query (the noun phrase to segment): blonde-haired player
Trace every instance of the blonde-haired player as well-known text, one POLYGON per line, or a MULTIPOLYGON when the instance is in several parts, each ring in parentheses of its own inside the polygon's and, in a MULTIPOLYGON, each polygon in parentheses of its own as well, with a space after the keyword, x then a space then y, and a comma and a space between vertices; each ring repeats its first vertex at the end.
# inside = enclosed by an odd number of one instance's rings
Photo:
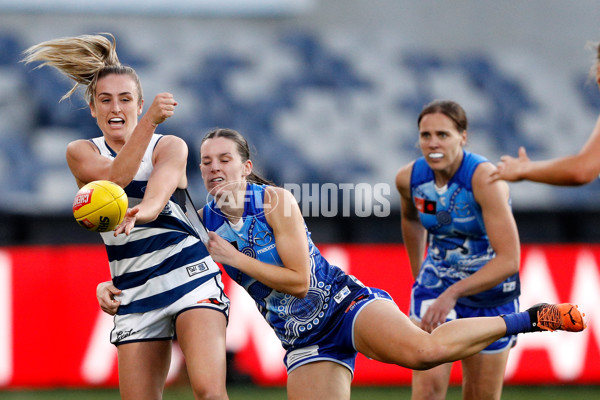
POLYGON ((161 399, 170 363, 171 345, 175 333, 186 360, 188 374, 196 399, 226 399, 225 376, 226 363, 225 332, 229 302, 223 291, 220 270, 208 253, 186 211, 192 209, 186 192, 187 180, 185 172, 188 150, 184 141, 176 136, 155 134, 157 126, 173 115, 177 103, 171 93, 159 93, 141 118, 144 102, 140 80, 134 69, 119 62, 114 36, 107 34, 61 38, 44 42, 26 49, 25 63, 42 62, 41 66, 52 66, 75 81, 75 85, 62 99, 69 97, 79 85, 85 86, 85 99, 103 135, 90 140, 75 140, 68 145, 66 155, 69 167, 79 187, 96 180, 109 180, 125 188, 131 207, 125 215, 126 230, 121 225, 113 232, 102 233, 110 265, 113 286, 112 293, 99 284, 98 291, 112 307, 117 307, 111 339, 118 349, 120 393, 123 399, 161 399))

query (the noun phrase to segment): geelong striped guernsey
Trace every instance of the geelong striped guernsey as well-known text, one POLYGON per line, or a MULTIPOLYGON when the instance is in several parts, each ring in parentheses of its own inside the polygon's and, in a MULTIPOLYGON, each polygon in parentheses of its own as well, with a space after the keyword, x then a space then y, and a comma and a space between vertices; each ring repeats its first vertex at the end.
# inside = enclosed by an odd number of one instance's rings
MULTIPOLYGON (((166 306, 220 273, 220 269, 212 259, 200 238, 199 231, 202 227, 195 227, 188 216, 196 213, 186 189, 177 189, 155 221, 146 224, 134 226, 129 236, 121 234, 114 238, 113 232, 101 233, 107 252, 113 284, 123 292, 120 298, 121 304, 117 313, 121 315, 148 311, 166 306)), ((131 183, 124 189, 128 197, 130 208, 140 203, 153 168, 152 153, 162 135, 154 134, 147 148, 138 171, 131 183)), ((113 159, 118 155, 106 143, 103 137, 90 139, 98 148, 102 156, 113 159)))

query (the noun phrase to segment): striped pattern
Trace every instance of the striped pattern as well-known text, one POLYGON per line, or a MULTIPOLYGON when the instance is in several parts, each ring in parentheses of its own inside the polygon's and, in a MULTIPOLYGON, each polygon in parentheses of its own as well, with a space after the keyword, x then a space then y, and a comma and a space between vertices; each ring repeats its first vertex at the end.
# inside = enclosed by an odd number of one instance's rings
MULTIPOLYGON (((106 232, 101 234, 105 244, 113 282, 115 286, 122 290, 122 294, 119 298, 121 305, 118 311, 119 315, 144 312, 160 308, 172 303, 190 291, 220 274, 219 269, 200 240, 197 231, 185 212, 193 206, 185 189, 177 189, 157 219, 149 223, 134 227, 129 236, 121 235, 114 237, 113 232, 106 232)), ((152 152, 162 136, 155 134, 149 144, 138 172, 131 183, 125 188, 129 201, 129 208, 140 203, 148 180, 152 172, 152 152)), ((106 144, 103 137, 90 139, 98 148, 103 156, 113 159, 117 154, 106 144)))

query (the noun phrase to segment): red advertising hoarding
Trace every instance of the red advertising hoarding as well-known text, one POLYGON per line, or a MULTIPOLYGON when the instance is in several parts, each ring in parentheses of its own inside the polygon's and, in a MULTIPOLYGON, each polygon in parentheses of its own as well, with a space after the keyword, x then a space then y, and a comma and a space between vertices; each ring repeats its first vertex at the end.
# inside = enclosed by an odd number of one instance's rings
MULTIPOLYGON (((95 297, 95 284, 110 277, 103 245, 87 246, 41 247, 20 247, 0 249, 0 387, 117 386, 116 349, 108 342, 113 320, 99 310, 95 297)), ((562 332, 520 335, 517 345, 511 352, 506 373, 506 383, 533 384, 561 383, 600 384, 600 330, 596 324, 600 300, 600 245, 524 245, 522 251, 521 281, 522 285, 521 306, 525 308, 539 302, 573 302, 586 312, 589 329, 579 335, 562 332)), ((283 349, 243 289, 225 278, 226 289, 232 303, 227 341, 228 349, 235 353, 232 367, 262 385, 284 385, 285 371, 282 360, 283 349)), ((387 290, 395 299, 402 311, 407 312, 410 287, 413 281, 403 245, 320 245, 321 250, 328 260, 356 276, 365 284, 387 290)), ((388 384, 409 385, 411 370, 358 357, 354 384, 388 384)), ((184 366, 182 356, 175 345, 170 376, 172 380, 184 366)), ((452 374, 453 383, 460 381, 460 368, 456 367, 452 374)))

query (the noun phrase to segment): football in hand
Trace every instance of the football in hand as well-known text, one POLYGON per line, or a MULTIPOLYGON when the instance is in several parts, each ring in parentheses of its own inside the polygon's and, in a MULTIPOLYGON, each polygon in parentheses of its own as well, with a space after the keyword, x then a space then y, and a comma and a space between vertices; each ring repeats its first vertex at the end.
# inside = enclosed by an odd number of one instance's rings
POLYGON ((82 187, 76 194, 73 205, 73 214, 76 220, 81 226, 90 231, 99 232, 105 232, 114 230, 123 220, 128 206, 128 201, 127 196, 123 189, 119 185, 107 180, 98 180, 89 183, 82 187))

